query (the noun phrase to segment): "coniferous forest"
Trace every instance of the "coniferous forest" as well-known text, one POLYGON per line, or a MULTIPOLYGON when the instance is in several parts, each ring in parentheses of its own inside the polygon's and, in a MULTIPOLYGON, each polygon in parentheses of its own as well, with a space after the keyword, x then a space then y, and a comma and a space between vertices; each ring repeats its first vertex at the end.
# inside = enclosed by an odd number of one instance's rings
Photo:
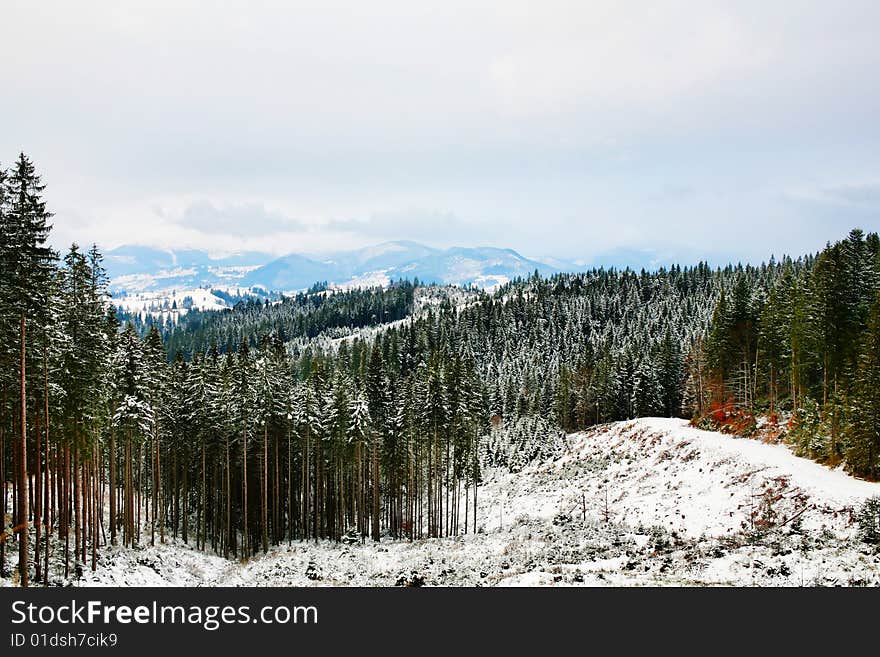
POLYGON ((816 254, 721 268, 701 264, 641 271, 607 269, 514 280, 491 293, 400 281, 385 288, 332 292, 321 287, 274 302, 243 301, 230 311, 192 312, 173 325, 127 315, 112 304, 99 248, 73 245, 61 255, 47 246, 53 217, 44 199, 44 182, 24 153, 0 173, 0 467, 4 515, 0 548, 0 576, 25 585, 48 584, 52 570, 94 569, 102 546, 156 543, 170 536, 231 559, 246 559, 284 541, 356 541, 454 536, 476 531, 482 466, 523 461, 563 434, 612 421, 647 416, 683 417, 713 428, 730 426, 747 436, 760 418, 785 427, 785 437, 799 453, 874 480, 880 471, 880 237, 854 229, 816 254), (10 572, 5 564, 14 551, 18 566, 10 572))

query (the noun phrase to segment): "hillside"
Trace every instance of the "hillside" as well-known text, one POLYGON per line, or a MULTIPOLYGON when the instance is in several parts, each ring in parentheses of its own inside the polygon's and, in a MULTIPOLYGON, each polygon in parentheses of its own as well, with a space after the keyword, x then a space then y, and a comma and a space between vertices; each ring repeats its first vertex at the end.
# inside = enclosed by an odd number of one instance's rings
POLYGON ((787 447, 693 429, 680 420, 650 418, 599 426, 593 430, 567 436, 567 446, 555 457, 534 462, 515 474, 500 468, 490 468, 479 492, 478 534, 439 539, 370 541, 348 545, 325 541, 278 546, 244 564, 197 552, 179 542, 153 548, 103 550, 97 573, 86 572, 78 585, 442 585, 745 585, 749 586, 880 585, 880 554, 857 539, 853 513, 866 498, 880 494, 880 484, 862 481, 793 455, 787 447))

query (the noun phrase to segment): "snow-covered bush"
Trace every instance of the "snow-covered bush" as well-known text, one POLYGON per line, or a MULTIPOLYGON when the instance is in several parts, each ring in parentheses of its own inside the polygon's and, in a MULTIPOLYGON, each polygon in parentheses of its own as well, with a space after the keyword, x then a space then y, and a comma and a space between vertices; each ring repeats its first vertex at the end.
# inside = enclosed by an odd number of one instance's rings
POLYGON ((813 458, 825 458, 827 448, 820 407, 818 403, 808 397, 803 402, 801 406, 792 417, 792 427, 789 435, 798 455, 813 458))

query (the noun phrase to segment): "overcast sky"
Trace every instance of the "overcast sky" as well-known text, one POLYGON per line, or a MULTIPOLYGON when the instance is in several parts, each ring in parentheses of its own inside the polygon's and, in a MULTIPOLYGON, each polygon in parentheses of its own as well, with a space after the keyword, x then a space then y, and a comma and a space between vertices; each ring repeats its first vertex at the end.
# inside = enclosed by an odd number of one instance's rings
POLYGON ((491 245, 515 248, 523 253, 589 260, 618 251, 638 251, 660 259, 763 260, 772 253, 812 251, 858 227, 880 230, 880 48, 877 44, 880 4, 875 1, 541 1, 261 2, 43 2, 4 0, 0 7, 0 160, 5 165, 24 149, 42 172, 55 222, 55 244, 96 240, 106 248, 125 243, 206 247, 211 250, 321 251, 407 238, 435 245, 491 245))

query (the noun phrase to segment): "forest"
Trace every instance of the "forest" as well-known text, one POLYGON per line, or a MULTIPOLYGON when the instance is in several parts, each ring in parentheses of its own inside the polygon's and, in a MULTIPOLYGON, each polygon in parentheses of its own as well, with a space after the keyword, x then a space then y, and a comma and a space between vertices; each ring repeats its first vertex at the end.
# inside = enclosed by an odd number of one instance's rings
POLYGON ((284 541, 415 539, 475 532, 482 467, 520 464, 564 434, 607 422, 644 416, 691 417, 695 423, 749 435, 760 421, 776 425, 799 453, 873 480, 880 463, 880 237, 855 229, 817 254, 752 265, 670 267, 649 271, 602 269, 511 281, 491 294, 401 281, 387 288, 332 292, 323 284, 273 303, 246 301, 227 311, 192 312, 173 325, 121 313, 112 303, 99 249, 72 245, 63 256, 47 247, 52 219, 35 165, 23 154, 0 174, 0 473, 4 511, 0 552, 0 575, 24 586, 92 567, 102 546, 163 542, 169 535, 220 555, 243 560, 284 541), (17 553, 17 567, 7 569, 7 554, 17 553))

